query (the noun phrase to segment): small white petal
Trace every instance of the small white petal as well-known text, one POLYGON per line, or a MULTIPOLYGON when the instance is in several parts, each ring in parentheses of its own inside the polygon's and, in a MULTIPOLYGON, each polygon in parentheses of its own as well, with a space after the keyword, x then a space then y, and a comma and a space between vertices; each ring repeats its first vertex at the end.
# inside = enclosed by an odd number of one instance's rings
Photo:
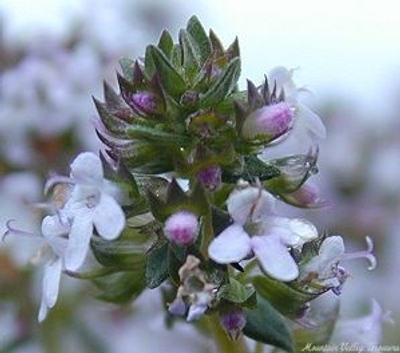
POLYGON ((326 138, 326 129, 321 119, 318 115, 305 105, 298 102, 297 105, 298 114, 302 124, 319 138, 324 139, 326 138))
POLYGON ((93 222, 99 235, 104 238, 110 240, 117 238, 125 227, 125 216, 119 204, 110 196, 102 192, 99 204, 94 208, 93 213, 93 222))
POLYGON ((47 317, 48 309, 53 307, 57 301, 62 270, 62 258, 56 258, 50 262, 45 265, 44 274, 42 285, 42 296, 41 303, 38 315, 38 321, 41 322, 47 317))
POLYGON ((283 89, 281 88, 285 89, 285 93, 288 94, 296 90, 296 87, 292 79, 293 74, 293 70, 289 70, 283 66, 279 66, 274 68, 269 71, 267 76, 269 85, 272 90, 274 85, 276 82, 277 88, 278 90, 283 89), (286 92, 289 91, 291 92, 286 92))
POLYGON ((51 261, 45 265, 44 275, 43 282, 43 294, 45 302, 48 308, 52 308, 55 304, 57 300, 59 291, 59 287, 62 270, 62 258, 56 258, 55 260, 51 261))
POLYGON ((229 196, 227 202, 228 211, 236 223, 245 224, 250 216, 253 220, 257 220, 262 215, 274 212, 273 211, 275 198, 267 192, 256 187, 246 187, 248 188, 234 190, 229 196))
POLYGON ((59 218, 57 214, 52 216, 46 216, 42 221, 41 229, 42 233, 42 234, 46 239, 50 239, 55 237, 59 237, 68 234, 68 231, 65 226, 61 223, 59 218))
POLYGON ((345 248, 343 238, 340 236, 330 236, 323 241, 319 250, 319 254, 321 267, 329 266, 329 264, 337 262, 341 259, 345 251, 345 248))
POLYGON ((296 241, 292 246, 301 247, 306 243, 313 240, 318 238, 318 232, 315 226, 309 221, 304 219, 294 218, 295 219, 290 219, 289 224, 289 229, 293 234, 296 241))
POLYGON ((89 247, 90 240, 93 233, 93 225, 90 212, 82 210, 82 211, 76 213, 71 227, 70 235, 65 253, 65 266, 67 270, 74 271, 78 269, 82 265, 85 260, 89 247))
POLYGON ((90 180, 96 182, 101 182, 103 178, 103 170, 101 161, 99 157, 95 154, 91 152, 85 152, 78 155, 74 160, 71 165, 71 177, 78 180, 83 180, 85 181, 90 180))
POLYGON ((44 297, 42 295, 42 298, 38 315, 38 320, 39 322, 43 322, 46 317, 48 312, 48 308, 45 301, 44 297))
POLYGON ((250 238, 241 225, 233 224, 228 227, 216 237, 213 240, 210 244, 208 250, 209 255, 211 259, 218 263, 225 264, 234 262, 238 262, 243 259, 249 254, 251 250, 250 245, 250 238))
POLYGON ((291 281, 296 279, 299 275, 299 271, 296 263, 288 251, 285 245, 283 244, 278 236, 271 235, 267 236, 255 236, 251 238, 252 249, 256 255, 263 269, 267 274, 276 279, 282 281, 291 281))

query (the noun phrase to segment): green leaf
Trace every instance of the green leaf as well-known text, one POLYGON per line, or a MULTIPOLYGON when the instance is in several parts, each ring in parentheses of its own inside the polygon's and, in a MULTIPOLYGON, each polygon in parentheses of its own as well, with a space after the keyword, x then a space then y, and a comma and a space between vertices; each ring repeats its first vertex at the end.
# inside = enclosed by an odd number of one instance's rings
POLYGON ((146 278, 147 286, 151 289, 157 288, 159 286, 167 279, 169 274, 168 261, 168 253, 169 249, 167 241, 161 245, 157 245, 148 253, 148 257, 146 269, 146 278))
POLYGON ((125 271, 121 272, 113 273, 109 275, 97 278, 93 282, 100 291, 98 298, 105 301, 115 303, 126 303, 134 299, 139 296, 146 286, 145 278, 143 273, 137 273, 133 271, 125 271))
POLYGON ((97 261, 104 266, 119 267, 126 269, 141 271, 144 271, 146 257, 145 253, 147 248, 145 239, 141 239, 141 235, 130 229, 129 231, 125 231, 125 234, 129 232, 129 236, 122 236, 118 239, 110 241, 101 239, 102 238, 96 237, 92 238, 91 245, 94 255, 97 261))
POLYGON ((168 31, 164 30, 161 35, 158 45, 157 45, 160 50, 169 58, 170 58, 173 50, 174 45, 173 40, 171 35, 168 31))
POLYGON ((187 31, 194 41, 194 47, 196 51, 196 56, 200 58, 200 64, 203 65, 211 54, 211 43, 203 27, 200 22, 196 16, 192 16, 189 20, 187 26, 187 31))
POLYGON ((215 106, 219 103, 231 93, 235 87, 239 78, 240 74, 240 58, 235 58, 225 67, 223 71, 218 78, 217 77, 208 90, 204 94, 201 98, 200 104, 204 108, 215 106))
POLYGON ((171 244, 169 244, 168 257, 168 268, 169 276, 176 286, 179 286, 180 282, 179 273, 178 273, 180 268, 181 268, 184 263, 186 256, 186 252, 187 248, 185 247, 181 247, 171 244))
POLYGON ((291 315, 295 316, 304 311, 306 303, 315 298, 315 296, 307 293, 300 292, 292 288, 283 282, 277 281, 267 276, 255 276, 252 283, 255 287, 258 294, 269 301, 278 311, 285 315, 291 315))
POLYGON ((224 299, 231 302, 239 304, 246 302, 255 292, 254 286, 248 285, 244 285, 239 282, 233 278, 229 278, 229 283, 222 286, 218 293, 219 299, 224 299))
POLYGON ((103 84, 104 97, 106 106, 108 110, 114 111, 122 109, 126 109, 126 104, 120 96, 115 91, 105 80, 103 84))
POLYGON ((154 46, 149 46, 146 56, 149 55, 153 62, 155 66, 155 72, 159 75, 162 85, 165 89, 168 94, 178 101, 186 89, 186 85, 184 80, 165 55, 160 49, 154 46))
POLYGON ((129 125, 123 120, 115 116, 108 111, 106 105, 93 97, 94 104, 99 115, 106 128, 112 133, 116 134, 120 137, 125 137, 125 133, 129 125))
POLYGON ((246 155, 244 159, 242 164, 234 169, 223 169, 222 179, 224 182, 231 183, 236 183, 238 179, 244 179, 248 181, 253 181, 257 179, 263 181, 278 177, 280 174, 280 170, 274 165, 261 161, 257 156, 253 155, 246 155))
POLYGON ((143 140, 147 142, 153 142, 159 144, 159 145, 164 144, 183 144, 186 140, 184 136, 173 133, 160 130, 160 129, 148 127, 136 124, 137 125, 129 125, 126 129, 127 136, 134 139, 143 140))
POLYGON ((291 333, 285 321, 284 317, 279 314, 269 302, 261 297, 257 297, 257 308, 250 310, 245 309, 247 320, 246 325, 243 330, 243 333, 247 336, 257 341, 277 347, 285 350, 288 352, 295 352, 295 344, 291 333))
POLYGON ((135 63, 132 59, 126 58, 121 58, 119 61, 120 66, 124 77, 129 81, 132 81, 133 79, 133 75, 135 63))
POLYGON ((200 58, 196 56, 195 50, 191 41, 192 40, 185 30, 181 30, 179 34, 179 41, 182 49, 184 73, 187 81, 192 82, 197 73, 200 69, 200 58))

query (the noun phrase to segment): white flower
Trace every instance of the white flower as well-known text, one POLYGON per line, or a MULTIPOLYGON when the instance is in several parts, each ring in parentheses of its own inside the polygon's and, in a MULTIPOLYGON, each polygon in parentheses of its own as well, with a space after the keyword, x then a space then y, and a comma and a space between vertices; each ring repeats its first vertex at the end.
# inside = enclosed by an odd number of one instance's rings
POLYGON ((89 247, 90 240, 95 228, 99 235, 105 239, 110 240, 117 238, 125 227, 125 216, 121 207, 117 202, 114 197, 118 197, 118 189, 103 177, 103 171, 101 161, 98 156, 90 152, 85 152, 77 156, 71 165, 71 169, 70 178, 55 176, 48 183, 47 188, 59 182, 64 182, 73 184, 74 186, 69 198, 62 209, 59 212, 63 223, 70 223, 70 229, 67 247, 65 253, 65 265, 68 270, 74 271, 82 265, 86 257, 89 247))
POLYGON ((377 346, 381 343, 382 337, 382 323, 386 322, 389 323, 394 323, 389 312, 384 313, 382 309, 376 300, 372 300, 372 304, 371 313, 363 317, 357 319, 338 321, 335 327, 330 343, 344 344, 342 343, 356 344, 362 351, 375 352, 379 352, 379 347, 377 346))
POLYGON ((243 189, 237 189, 232 192, 227 201, 228 211, 235 222, 224 230, 211 242, 208 250, 210 258, 219 263, 225 264, 240 261, 254 253, 264 271, 272 277, 282 281, 290 281, 298 278, 299 272, 297 264, 289 252, 290 248, 301 248, 305 243, 318 237, 317 229, 310 222, 300 219, 291 219, 273 216, 274 197, 260 188, 250 186, 243 189))
POLYGON ((326 130, 319 116, 299 100, 299 95, 305 89, 297 88, 292 79, 293 71, 281 66, 273 69, 267 75, 269 87, 273 88, 276 85, 277 92, 284 91, 285 95, 285 101, 295 110, 296 114, 300 121, 298 125, 302 125, 305 129, 310 131, 318 137, 321 138, 325 138, 326 134, 326 130))
POLYGON ((44 274, 42 286, 42 298, 38 318, 39 322, 41 322, 46 318, 48 310, 52 308, 56 303, 58 296, 61 276, 64 266, 64 255, 67 244, 67 237, 69 230, 69 228, 62 224, 58 216, 54 215, 55 216, 47 216, 43 219, 41 228, 43 237, 45 238, 45 241, 51 251, 47 251, 48 260, 44 268, 44 274))
POLYGON ((371 270, 376 267, 376 259, 372 252, 373 252, 373 245, 372 240, 368 237, 366 238, 367 246, 367 250, 350 253, 345 253, 345 247, 343 239, 341 236, 330 236, 323 240, 323 241, 316 256, 315 256, 301 268, 301 272, 300 279, 303 280, 309 278, 314 282, 324 287, 326 290, 331 289, 336 294, 340 294, 342 285, 348 276, 347 271, 339 265, 343 261, 356 258, 365 258, 369 261, 370 265, 367 269, 371 270))
POLYGON ((44 273, 42 285, 42 297, 38 317, 38 321, 41 322, 46 318, 48 312, 56 303, 58 296, 60 281, 62 272, 65 267, 63 261, 65 251, 67 244, 67 236, 69 232, 69 228, 62 223, 57 214, 52 216, 47 216, 43 219, 41 227, 41 236, 14 228, 11 225, 11 220, 7 224, 7 230, 4 234, 4 238, 11 235, 21 236, 26 236, 30 238, 35 238, 39 239, 44 243, 38 256, 34 258, 35 262, 43 259, 44 257, 47 260, 44 266, 44 273))

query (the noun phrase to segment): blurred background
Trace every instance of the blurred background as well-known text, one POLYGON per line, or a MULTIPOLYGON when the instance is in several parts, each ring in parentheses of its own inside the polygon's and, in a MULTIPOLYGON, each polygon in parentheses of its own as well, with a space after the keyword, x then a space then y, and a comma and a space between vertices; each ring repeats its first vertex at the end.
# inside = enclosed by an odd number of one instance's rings
MULTIPOLYGON (((365 248, 364 236, 372 236, 379 267, 370 273, 362 259, 346 265, 352 275, 343 289, 341 317, 348 319, 367 313, 374 297, 386 311, 391 311, 397 325, 384 325, 384 344, 399 344, 400 316, 400 34, 400 5, 393 1, 338 0, 334 2, 316 1, 206 0, 191 3, 183 0, 0 0, 0 233, 4 233, 6 220, 17 219, 17 227, 36 232, 40 223, 40 213, 29 205, 43 200, 42 187, 49 170, 66 174, 72 157, 82 150, 98 150, 101 146, 92 129, 91 120, 95 112, 90 96, 100 97, 103 78, 114 86, 118 59, 123 56, 135 58, 143 54, 147 44, 156 43, 161 31, 166 27, 175 37, 191 15, 197 14, 206 29, 212 28, 226 46, 238 35, 242 54, 242 88, 246 78, 258 83, 271 68, 280 65, 295 69, 295 83, 312 91, 307 103, 323 118, 329 137, 320 143, 319 174, 314 177, 323 197, 332 203, 329 209, 309 211, 289 211, 311 219, 324 232, 344 235, 349 251, 365 248)), ((183 323, 171 331, 165 330, 159 293, 147 292, 130 308, 116 308, 93 299, 94 290, 89 284, 63 277, 61 299, 47 321, 41 325, 36 324, 36 315, 40 297, 41 275, 30 261, 36 245, 21 239, 11 239, 0 246, 0 352, 102 352, 123 353, 135 351, 213 352, 213 344, 183 323)), ((289 153, 306 152, 310 146, 297 146, 295 140, 285 147, 289 153)))

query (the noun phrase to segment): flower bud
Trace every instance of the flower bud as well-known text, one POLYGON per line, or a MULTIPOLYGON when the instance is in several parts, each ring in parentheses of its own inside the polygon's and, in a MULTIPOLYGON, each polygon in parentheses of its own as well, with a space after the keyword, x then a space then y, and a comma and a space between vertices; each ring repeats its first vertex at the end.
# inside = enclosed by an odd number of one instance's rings
POLYGON ((165 236, 172 242, 179 245, 188 245, 192 243, 197 239, 198 233, 199 224, 197 218, 197 216, 190 212, 186 211, 179 211, 170 216, 165 222, 164 231, 165 236))
POLYGON ((144 115, 148 115, 152 114, 157 111, 157 106, 156 97, 152 94, 148 92, 139 92, 132 94, 128 103, 138 114, 144 115))
POLYGON ((294 114, 293 110, 288 103, 283 101, 275 104, 268 105, 256 110, 248 116, 244 122, 242 130, 242 134, 244 138, 249 139, 257 138, 260 136, 268 140, 274 140, 289 131, 293 124, 294 114))
POLYGON ((197 175, 197 179, 200 183, 205 189, 211 192, 218 190, 221 185, 221 170, 219 166, 210 166, 200 171, 197 175))
POLYGON ((220 318, 221 324, 232 340, 236 340, 239 336, 243 329, 246 323, 246 318, 245 314, 242 310, 238 309, 234 309, 221 314, 220 318))

